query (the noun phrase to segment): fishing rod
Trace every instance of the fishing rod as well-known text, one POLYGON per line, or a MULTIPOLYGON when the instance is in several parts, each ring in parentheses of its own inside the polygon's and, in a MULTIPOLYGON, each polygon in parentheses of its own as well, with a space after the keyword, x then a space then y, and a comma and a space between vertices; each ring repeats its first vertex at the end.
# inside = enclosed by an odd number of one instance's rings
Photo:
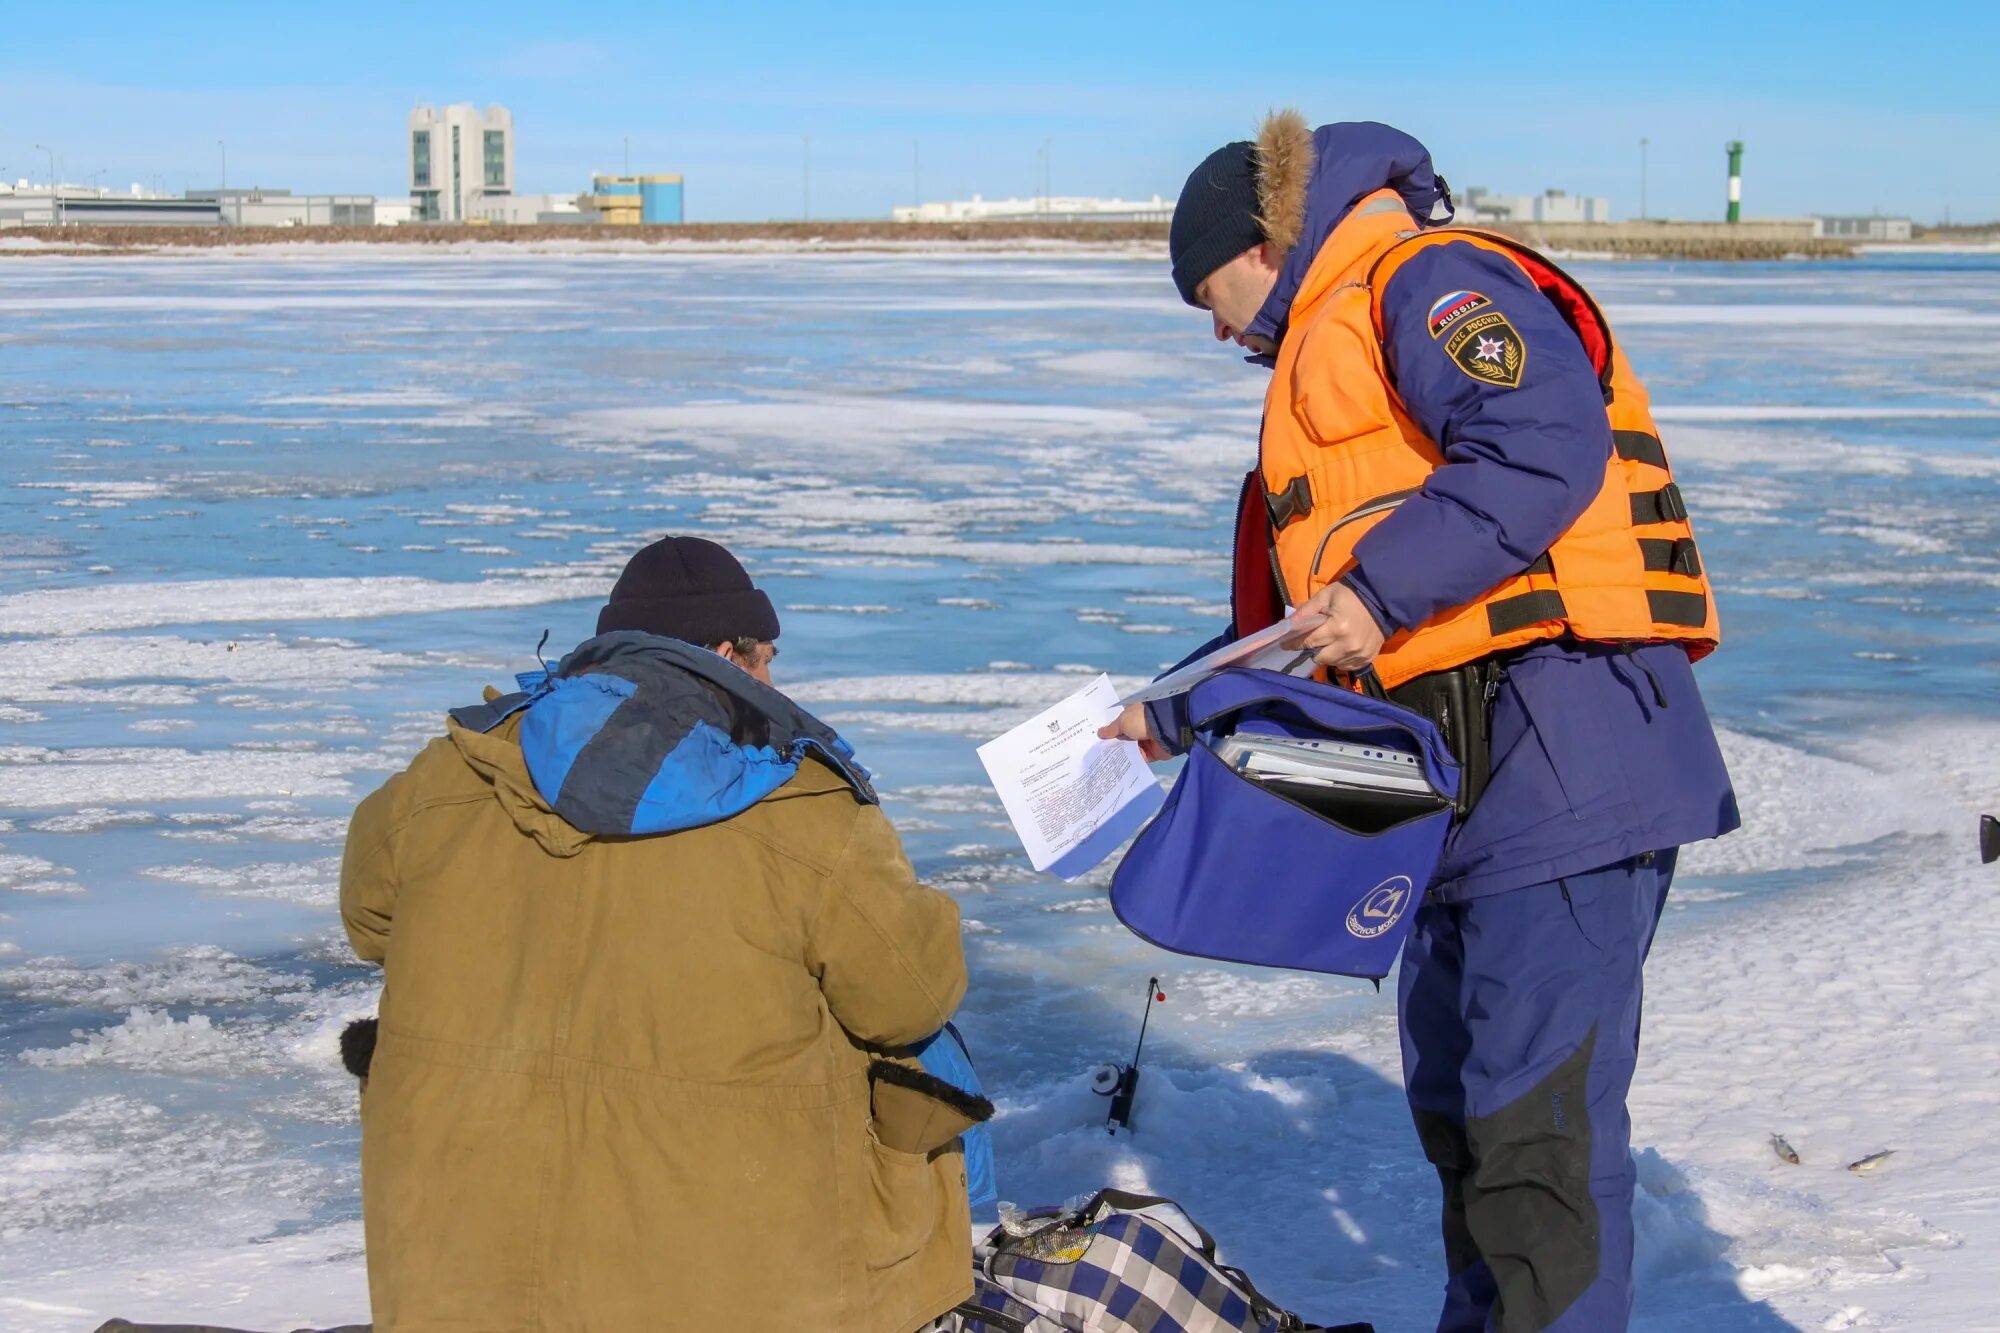
POLYGON ((1111 1099, 1106 1122, 1107 1132, 1114 1135, 1119 1128, 1131 1129, 1130 1121, 1139 1078, 1140 1060, 1153 1006, 1166 1001, 1166 995, 1159 987, 1159 980, 1157 976, 1149 978, 1140 1031, 1132 1060, 1128 1065, 1106 1064, 1095 1070, 1092 1082, 1093 1092, 1111 1099))

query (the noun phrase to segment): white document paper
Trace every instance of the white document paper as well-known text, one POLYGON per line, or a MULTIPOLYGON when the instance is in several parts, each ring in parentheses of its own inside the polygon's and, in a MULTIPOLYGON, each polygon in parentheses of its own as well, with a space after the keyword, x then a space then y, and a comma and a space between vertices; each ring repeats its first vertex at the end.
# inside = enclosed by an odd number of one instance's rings
POLYGON ((1285 671, 1295 665, 1307 666, 1313 655, 1308 651, 1284 647, 1285 641, 1301 637, 1327 620, 1324 613, 1300 613, 1231 643, 1164 676, 1118 701, 1121 706, 1152 701, 1187 692, 1197 683, 1227 666, 1285 671))
POLYGON ((1007 733, 979 747, 978 754, 1035 869, 1074 880, 1103 861, 1161 807, 1165 796, 1134 742, 1100 740, 1096 731, 1119 716, 1120 706, 1109 676, 1102 674, 1086 687, 1007 733))

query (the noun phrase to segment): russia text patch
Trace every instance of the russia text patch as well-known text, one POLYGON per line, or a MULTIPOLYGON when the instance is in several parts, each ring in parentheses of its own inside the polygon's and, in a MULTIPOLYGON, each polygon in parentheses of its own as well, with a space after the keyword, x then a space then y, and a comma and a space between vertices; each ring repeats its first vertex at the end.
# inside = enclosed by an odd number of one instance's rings
POLYGON ((1490 307, 1491 302, 1481 294, 1465 290, 1460 290, 1448 294, 1439 299, 1430 309, 1428 316, 1429 333, 1434 339, 1438 338, 1450 327, 1476 311, 1490 307))
POLYGON ((1487 310, 1459 320, 1444 344, 1444 349, 1458 367, 1475 380, 1510 389, 1520 386, 1526 360, 1526 345, 1502 312, 1487 310))

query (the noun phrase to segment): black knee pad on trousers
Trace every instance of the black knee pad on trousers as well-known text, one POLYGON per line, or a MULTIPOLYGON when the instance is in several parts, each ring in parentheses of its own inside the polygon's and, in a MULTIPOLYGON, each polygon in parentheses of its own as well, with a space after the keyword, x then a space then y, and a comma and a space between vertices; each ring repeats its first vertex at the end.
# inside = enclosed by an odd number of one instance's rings
POLYGON ((1413 1108, 1412 1113, 1418 1135, 1426 1157, 1436 1169, 1441 1181, 1443 1200, 1441 1221, 1448 1273, 1457 1274, 1472 1266, 1480 1257, 1467 1226, 1465 1212, 1464 1183, 1472 1168, 1471 1149, 1464 1126, 1455 1119, 1442 1113, 1413 1108))
POLYGON ((1531 1090, 1491 1115, 1468 1118, 1465 1133, 1473 1165, 1462 1186, 1465 1226, 1478 1256, 1486 1261, 1498 1288, 1497 1333, 1536 1333, 1552 1324, 1598 1277, 1601 1266, 1600 1218, 1590 1190, 1592 1137, 1587 1108, 1587 1082, 1595 1038, 1595 1029, 1575 1052, 1531 1090))

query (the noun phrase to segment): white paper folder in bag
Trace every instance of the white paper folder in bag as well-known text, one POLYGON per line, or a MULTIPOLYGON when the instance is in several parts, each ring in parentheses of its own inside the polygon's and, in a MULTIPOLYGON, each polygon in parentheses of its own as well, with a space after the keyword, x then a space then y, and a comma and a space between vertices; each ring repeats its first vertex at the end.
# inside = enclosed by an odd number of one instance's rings
POLYGON ((1240 732, 1222 738, 1213 746, 1216 756, 1242 776, 1357 831, 1368 832, 1432 812, 1450 803, 1432 787, 1416 754, 1360 743, 1240 732))

